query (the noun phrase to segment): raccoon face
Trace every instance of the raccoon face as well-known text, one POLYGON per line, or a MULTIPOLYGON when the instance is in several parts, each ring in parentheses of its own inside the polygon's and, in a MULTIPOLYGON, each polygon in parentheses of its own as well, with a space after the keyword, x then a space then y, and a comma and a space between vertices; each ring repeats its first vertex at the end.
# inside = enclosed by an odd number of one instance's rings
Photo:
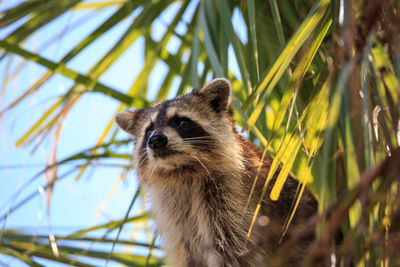
POLYGON ((185 95, 163 102, 154 106, 132 111, 122 112, 116 115, 116 121, 119 127, 133 136, 135 143, 134 164, 139 176, 151 176, 157 173, 195 171, 202 168, 206 170, 208 164, 217 164, 222 157, 229 156, 230 147, 235 143, 235 133, 230 104, 231 85, 226 79, 216 79, 202 88, 185 95))

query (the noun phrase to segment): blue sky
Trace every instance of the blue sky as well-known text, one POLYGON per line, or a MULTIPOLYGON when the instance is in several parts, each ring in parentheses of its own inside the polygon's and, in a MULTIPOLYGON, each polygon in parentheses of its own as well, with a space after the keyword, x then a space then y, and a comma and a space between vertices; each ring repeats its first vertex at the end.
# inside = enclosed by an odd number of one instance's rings
MULTIPOLYGON (((137 182, 134 173, 130 172, 125 179, 121 180, 121 168, 99 167, 87 172, 78 182, 74 180, 75 174, 69 176, 56 184, 52 195, 49 216, 46 211, 47 207, 45 193, 39 193, 46 180, 43 175, 27 186, 15 197, 20 188, 36 174, 43 169, 53 142, 52 137, 46 139, 36 148, 32 146, 15 147, 15 143, 57 98, 74 84, 71 80, 56 73, 37 93, 22 102, 14 109, 6 113, 0 119, 0 215, 5 214, 9 208, 32 192, 38 192, 36 197, 7 218, 5 228, 27 229, 31 232, 46 234, 51 230, 60 234, 66 234, 84 228, 124 217, 137 186, 137 182), (102 207, 102 212, 97 212, 102 207)), ((110 98, 94 93, 90 93, 83 96, 73 108, 64 121, 56 158, 59 160, 95 145, 97 140, 109 121, 113 119, 118 103, 110 98)), ((21 44, 24 48, 56 62, 62 58, 66 53, 115 12, 116 6, 93 12, 89 10, 69 12, 43 28, 27 41, 21 44)), ((3 86, 0 92, 0 110, 7 106, 45 73, 46 69, 32 62, 23 61, 17 56, 11 56, 0 61, 0 82, 3 86), (16 72, 16 77, 6 82, 6 78, 16 72)), ((144 40, 140 37, 107 72, 101 76, 100 81, 120 91, 127 91, 139 73, 144 63, 144 40)), ((79 73, 86 73, 89 69, 119 38, 140 10, 138 10, 99 39, 66 65, 79 73)), ((156 41, 163 33, 179 7, 179 2, 167 9, 153 25, 152 36, 156 41)), ((149 78, 149 100, 154 100, 154 88, 158 88, 167 68, 160 62, 149 78)), ((3 38, 27 20, 26 19, 0 30, 0 38, 3 38)), ((166 48, 174 54, 181 41, 177 37, 173 37, 166 48)), ((22 1, 7 0, 0 2, 0 12, 22 1)), ((14 266, 20 263, 0 255, 0 262, 6 262, 14 266)), ((236 11, 233 18, 237 23, 236 29, 240 29, 241 16, 236 11)), ((237 74, 236 62, 230 57, 231 70, 237 74)), ((140 203, 131 211, 132 215, 141 213, 140 203)), ((185 23, 179 23, 177 31, 186 32, 185 23)), ((188 12, 184 17, 187 23, 191 20, 192 13, 188 12)), ((238 30, 238 34, 244 42, 246 33, 238 30)), ((129 153, 134 149, 128 146, 121 149, 129 153)), ((174 80, 173 88, 177 90, 179 79, 174 80)), ((66 172, 69 168, 59 168, 59 174, 66 172)), ((126 139, 127 135, 121 132, 118 137, 126 139)))
MULTIPOLYGON (((35 152, 31 154, 32 147, 15 148, 14 143, 32 124, 53 101, 73 84, 70 80, 59 75, 55 75, 33 98, 25 100, 15 109, 3 116, 1 123, 2 132, 1 141, 1 165, 27 165, 22 168, 1 168, 1 198, 3 203, 13 192, 10 188, 16 188, 25 180, 33 176, 37 171, 42 169, 52 142, 51 138, 45 141, 35 152)), ((99 135, 113 116, 118 103, 99 94, 84 95, 64 121, 58 149, 58 160, 77 152, 81 149, 94 145, 99 135)), ((71 48, 115 11, 111 8, 100 12, 96 12, 95 18, 91 18, 91 22, 69 32, 59 40, 45 49, 38 51, 42 56, 57 61, 71 48)), ((135 71, 137 74, 143 61, 140 51, 143 45, 139 42, 131 48, 126 57, 121 58, 120 64, 128 65, 130 56, 135 56, 139 64, 121 68, 117 71, 112 69, 102 77, 101 81, 119 89, 125 89, 134 78, 135 71), (127 79, 115 79, 116 72, 127 79)), ((5 89, 1 102, 3 108, 19 95, 23 92, 44 73, 45 69, 33 63, 26 62, 24 68, 18 73, 18 77, 9 83, 5 89)), ((117 27, 96 44, 89 48, 76 59, 66 64, 71 68, 84 74, 102 52, 107 50, 112 44, 111 40, 116 40, 127 25, 127 20, 117 27)), ((82 187, 82 194, 90 197, 95 204, 108 190, 118 177, 116 169, 112 171, 106 169, 88 179, 84 177, 80 183, 69 181, 73 186, 82 187), (102 187, 91 187, 92 179, 101 181, 102 187)), ((36 51, 49 37, 53 37, 63 25, 72 24, 83 17, 95 16, 86 11, 79 11, 62 17, 42 30, 33 38, 28 40, 24 47, 29 50, 36 51)), ((71 191, 68 187, 68 182, 64 183, 64 191, 56 186, 52 206, 61 209, 65 209, 73 204, 78 198, 68 198, 73 203, 63 201, 67 195, 70 197, 71 191), (62 199, 58 204, 57 195, 62 199)), ((78 226, 86 225, 84 218, 90 216, 86 211, 80 216, 81 223, 69 216, 62 216, 63 212, 56 214, 60 211, 56 209, 50 212, 54 218, 53 225, 72 224, 78 226)), ((20 211, 22 217, 18 218, 18 212, 7 221, 8 225, 25 226, 28 221, 23 219, 27 212, 33 212, 34 207, 26 208, 25 212, 20 211)), ((1 62, 2 74, 1 81, 4 81, 4 74, 12 72, 21 62, 18 57, 13 57, 10 68, 6 59, 1 62)), ((33 225, 38 216, 31 216, 28 225, 33 225)), ((43 183, 44 176, 31 188, 33 189, 43 183)), ((111 213, 116 209, 110 209, 111 213)))
MULTIPOLYGON (((45 234, 49 232, 49 224, 56 233, 70 233, 76 230, 124 217, 137 186, 134 174, 130 172, 125 180, 120 181, 121 170, 117 168, 96 168, 94 172, 89 170, 78 183, 73 180, 76 175, 72 175, 57 183, 52 196, 49 217, 46 212, 47 207, 45 194, 41 194, 8 217, 6 223, 6 228, 17 228, 45 234), (103 212, 97 213, 98 208, 104 206, 103 212), (115 193, 109 192, 115 187, 115 193)), ((13 203, 17 203, 27 195, 40 189, 46 183, 43 175, 23 189, 17 198, 14 197, 19 188, 38 172, 42 170, 52 144, 52 138, 46 140, 32 153, 33 146, 15 148, 14 144, 42 114, 57 97, 74 84, 70 80, 59 75, 54 75, 48 83, 33 97, 26 100, 2 117, 0 123, 0 213, 5 214, 13 203)), ((64 122, 58 148, 57 158, 62 159, 94 145, 107 124, 113 117, 119 103, 98 93, 84 95, 71 111, 64 122)), ((38 52, 43 56, 54 61, 58 60, 114 12, 116 8, 108 8, 100 12, 82 11, 70 12, 44 28, 22 45, 28 50, 38 52), (42 48, 48 41, 57 36, 61 28, 66 28, 82 20, 87 21, 68 31, 48 47, 42 48)), ((143 63, 143 40, 139 39, 125 54, 121 59, 101 77, 100 81, 122 91, 126 91, 137 76, 143 63)), ((132 17, 125 20, 66 65, 81 73, 85 73, 103 53, 109 49, 131 22, 132 17)), ((26 90, 45 72, 44 68, 30 62, 24 62, 25 64, 16 78, 9 82, 2 92, 0 102, 1 110, 26 90)), ((14 72, 23 61, 15 56, 10 60, 0 60, 0 84, 3 84, 7 74, 14 72)), ((18 24, 0 31, 0 37, 4 38, 18 24)), ((16 266, 21 263, 13 261, 0 255, 0 261, 16 266)), ((6 9, 10 1, 3 1, 0 6, 0 10, 6 9)), ((131 215, 141 213, 138 207, 131 215)), ((124 151, 132 151, 132 147, 125 147, 124 151)), ((66 172, 65 168, 60 168, 59 173, 66 172)))

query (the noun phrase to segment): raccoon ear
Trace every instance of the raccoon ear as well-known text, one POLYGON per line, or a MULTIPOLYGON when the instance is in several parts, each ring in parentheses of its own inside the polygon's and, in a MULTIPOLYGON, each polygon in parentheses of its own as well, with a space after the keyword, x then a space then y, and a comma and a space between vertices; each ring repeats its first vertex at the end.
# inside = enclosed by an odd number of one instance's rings
POLYGON ((212 81, 206 85, 201 89, 200 88, 200 93, 205 97, 213 109, 215 111, 218 113, 222 111, 228 111, 230 106, 231 98, 230 96, 231 92, 231 84, 227 79, 223 78, 217 78, 212 81))
POLYGON ((135 135, 136 131, 135 128, 136 122, 139 116, 140 111, 123 111, 117 114, 116 113, 115 120, 116 122, 120 128, 130 134, 135 135))

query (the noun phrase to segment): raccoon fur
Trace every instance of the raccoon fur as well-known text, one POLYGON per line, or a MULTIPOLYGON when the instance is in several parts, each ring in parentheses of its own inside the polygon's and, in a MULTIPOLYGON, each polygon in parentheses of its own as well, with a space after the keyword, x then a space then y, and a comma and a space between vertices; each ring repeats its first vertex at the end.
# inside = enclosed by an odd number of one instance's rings
MULTIPOLYGON (((271 266, 270 258, 279 247, 283 224, 290 212, 299 183, 289 175, 278 201, 271 201, 268 196, 276 178, 271 180, 250 238, 246 240, 248 230, 272 161, 268 157, 264 160, 257 179, 256 187, 247 210, 244 209, 261 161, 261 154, 256 146, 240 135, 236 130, 231 105, 231 85, 226 79, 218 78, 200 89, 153 106, 133 111, 125 111, 115 115, 118 126, 134 137, 134 158, 133 163, 140 183, 149 196, 151 203, 151 211, 164 246, 173 266, 271 266)), ((317 212, 318 202, 307 188, 303 194, 290 228, 300 224, 317 212)), ((288 258, 284 266, 298 266, 313 237, 311 236, 299 244, 294 256, 288 258)))

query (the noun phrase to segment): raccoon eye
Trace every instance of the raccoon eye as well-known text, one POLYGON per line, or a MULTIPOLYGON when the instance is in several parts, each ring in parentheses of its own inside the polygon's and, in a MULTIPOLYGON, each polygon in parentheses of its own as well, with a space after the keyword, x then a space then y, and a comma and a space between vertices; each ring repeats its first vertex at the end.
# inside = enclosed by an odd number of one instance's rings
POLYGON ((190 126, 191 122, 191 120, 187 118, 177 118, 176 121, 176 125, 180 128, 185 128, 189 126, 190 126))
POLYGON ((154 125, 152 123, 146 130, 146 137, 148 138, 151 134, 154 129, 154 125))

